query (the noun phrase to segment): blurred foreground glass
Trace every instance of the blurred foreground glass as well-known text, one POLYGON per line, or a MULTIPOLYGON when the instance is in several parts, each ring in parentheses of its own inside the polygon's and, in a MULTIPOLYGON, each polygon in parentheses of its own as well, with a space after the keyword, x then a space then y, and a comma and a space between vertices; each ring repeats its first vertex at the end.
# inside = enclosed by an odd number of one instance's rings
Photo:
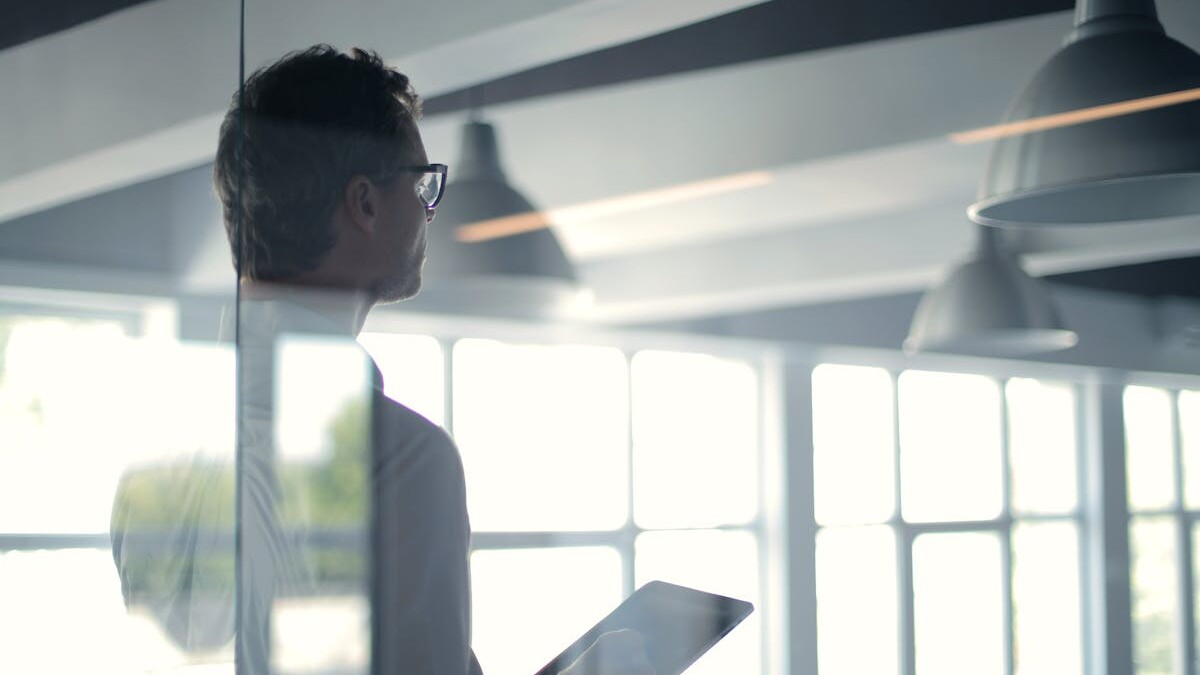
MULTIPOLYGON (((371 503, 376 492, 372 470, 372 374, 365 353, 350 337, 286 332, 275 337, 273 370, 252 372, 265 365, 249 326, 243 330, 243 367, 252 371, 242 402, 247 433, 243 445, 243 512, 240 521, 245 531, 242 548, 243 601, 271 603, 269 613, 244 615, 249 622, 264 620, 270 632, 269 658, 274 673, 326 671, 367 673, 371 655, 370 552, 371 503), (260 404, 272 404, 273 448, 255 442, 260 404), (273 372, 274 393, 267 402, 254 397, 255 375, 268 376, 273 372)), ((249 643, 257 633, 243 629, 241 637, 249 643)))
POLYGON ((232 671, 233 605, 233 351, 227 346, 128 336, 121 322, 63 317, 7 316, 0 319, 0 522, 0 635, 4 636, 3 670, 7 672, 175 672, 200 663, 224 673, 232 671), (189 527, 180 527, 178 515, 193 513, 189 527), (193 556, 190 545, 206 546, 203 556, 193 556))

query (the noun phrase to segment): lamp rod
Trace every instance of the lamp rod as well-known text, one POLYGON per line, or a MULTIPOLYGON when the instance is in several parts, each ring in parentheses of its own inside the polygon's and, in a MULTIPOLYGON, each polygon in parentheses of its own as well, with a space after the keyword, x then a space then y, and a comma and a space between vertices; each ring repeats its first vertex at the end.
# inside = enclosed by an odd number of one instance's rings
POLYGON ((977 224, 975 224, 977 237, 976 250, 976 255, 981 258, 991 256, 1000 255, 1006 248, 1002 240, 1002 234, 1000 228, 977 224))

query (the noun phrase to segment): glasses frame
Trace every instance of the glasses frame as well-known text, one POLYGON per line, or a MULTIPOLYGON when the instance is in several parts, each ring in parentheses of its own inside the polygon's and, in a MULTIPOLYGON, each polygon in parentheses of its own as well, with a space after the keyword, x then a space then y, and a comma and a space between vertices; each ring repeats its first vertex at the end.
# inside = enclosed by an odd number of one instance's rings
POLYGON ((444 196, 447 181, 448 167, 446 164, 438 163, 430 163, 432 164, 405 166, 398 168, 400 172, 431 173, 435 173, 440 174, 441 178, 439 185, 439 191, 432 203, 425 206, 427 211, 434 211, 444 196))

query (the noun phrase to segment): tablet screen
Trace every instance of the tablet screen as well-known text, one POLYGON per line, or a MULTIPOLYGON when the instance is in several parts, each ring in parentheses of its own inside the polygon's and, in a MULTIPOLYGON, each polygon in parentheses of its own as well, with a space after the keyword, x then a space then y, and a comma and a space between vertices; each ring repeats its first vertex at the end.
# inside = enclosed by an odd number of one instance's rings
POLYGON ((634 629, 644 637, 647 655, 658 675, 677 675, 681 673, 753 611, 753 606, 747 602, 660 581, 652 581, 640 588, 611 613, 535 675, 556 675, 572 663, 603 633, 623 629, 634 629))

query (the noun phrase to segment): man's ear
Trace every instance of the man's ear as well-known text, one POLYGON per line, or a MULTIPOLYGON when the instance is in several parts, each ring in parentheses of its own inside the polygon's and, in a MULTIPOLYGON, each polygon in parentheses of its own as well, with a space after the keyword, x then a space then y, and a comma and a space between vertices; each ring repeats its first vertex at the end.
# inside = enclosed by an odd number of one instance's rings
POLYGON ((370 234, 375 233, 376 221, 379 210, 379 191, 372 181, 364 175, 354 175, 348 182, 343 192, 343 206, 349 218, 350 223, 364 232, 370 234))

